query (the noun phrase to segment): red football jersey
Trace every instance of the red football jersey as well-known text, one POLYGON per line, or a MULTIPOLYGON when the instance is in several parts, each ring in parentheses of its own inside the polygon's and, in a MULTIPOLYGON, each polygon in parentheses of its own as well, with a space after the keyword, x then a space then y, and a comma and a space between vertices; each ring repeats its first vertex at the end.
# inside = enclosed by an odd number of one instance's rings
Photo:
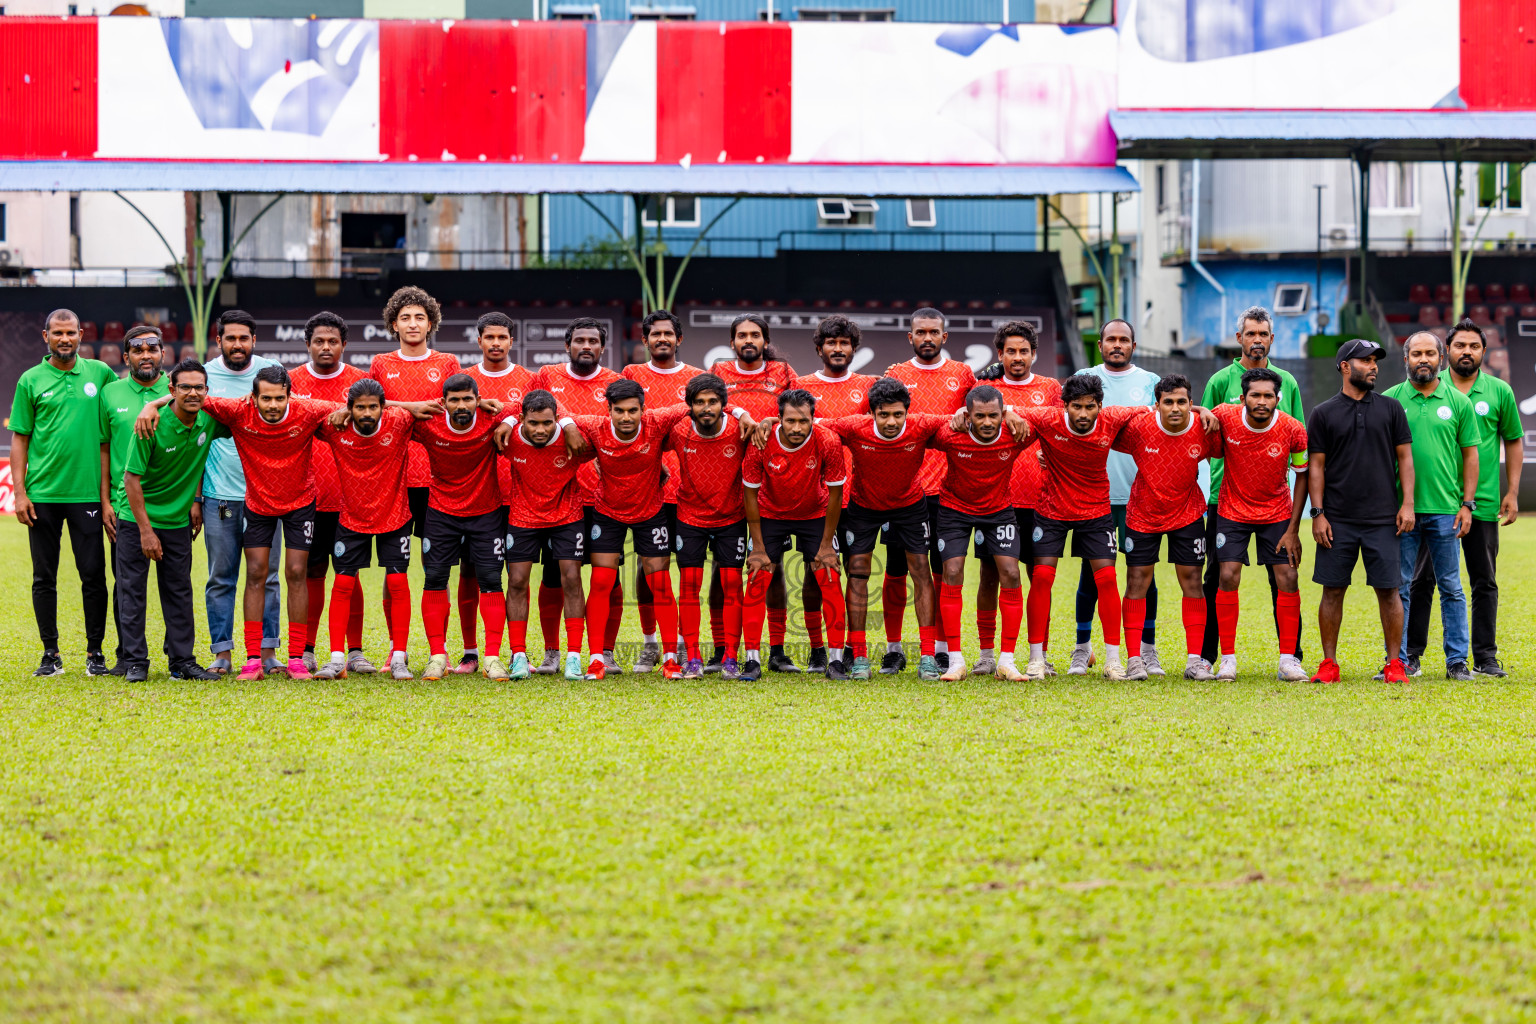
POLYGON ((933 454, 926 447, 928 440, 950 419, 949 415, 931 415, 908 413, 901 435, 887 440, 877 430, 873 416, 868 415, 844 417, 826 421, 822 424, 842 439, 850 454, 855 472, 852 479, 853 501, 867 509, 879 511, 903 508, 911 505, 925 497, 917 475, 927 454, 933 454))
MULTIPOLYGON (((368 377, 366 373, 357 367, 342 363, 332 373, 325 375, 318 374, 309 362, 290 371, 292 397, 346 404, 348 390, 355 381, 368 377)), ((313 451, 312 466, 317 497, 317 511, 338 512, 342 509, 342 494, 334 456, 328 446, 318 446, 313 451)))
MULTIPOLYGON (((678 364, 669 370, 659 370, 650 362, 626 366, 621 375, 640 384, 645 393, 645 408, 650 409, 661 409, 686 404, 686 383, 703 370, 687 364, 678 364)), ((677 504, 680 483, 677 453, 668 449, 663 455, 663 465, 667 475, 663 496, 663 502, 677 504)))
POLYGON ((662 507, 662 495, 658 484, 662 455, 667 434, 680 418, 687 418, 687 411, 680 407, 643 412, 640 428, 634 438, 622 442, 615 433, 609 416, 577 416, 574 421, 589 444, 596 450, 601 483, 594 507, 603 514, 625 523, 639 523, 655 515, 662 507))
POLYGON ((796 378, 792 367, 785 361, 764 361, 756 371, 743 371, 735 360, 722 360, 713 364, 709 371, 718 376, 726 383, 731 405, 744 409, 756 421, 778 414, 777 396, 794 386, 796 378))
MULTIPOLYGON (((430 349, 420 357, 408 358, 398 351, 377 354, 372 359, 368 375, 383 385, 386 400, 406 402, 428 401, 442 398, 442 384, 449 376, 462 371, 458 359, 450 354, 430 349)), ((431 473, 425 450, 418 442, 412 442, 410 451, 408 473, 408 487, 428 487, 431 483, 431 473)))
MULTIPOLYGON (((575 376, 568 362, 541 367, 534 375, 529 390, 547 390, 555 398, 560 416, 597 416, 607 419, 608 413, 605 392, 607 385, 620 378, 619 374, 605 367, 599 367, 588 377, 575 376)), ((587 460, 579 467, 578 476, 584 505, 595 505, 600 488, 596 461, 587 460)))
POLYGON ((1068 427, 1065 408, 1037 408, 1018 411, 1034 430, 1045 458, 1046 487, 1036 507, 1040 514, 1058 521, 1079 522, 1110 514, 1109 485, 1106 469, 1107 456, 1120 431, 1131 418, 1144 411, 1146 407, 1102 407, 1093 428, 1084 436, 1075 433, 1068 427))
POLYGON ((761 517, 778 520, 803 520, 819 518, 826 515, 830 486, 847 484, 846 462, 841 440, 826 427, 817 425, 812 427, 812 435, 795 448, 784 447, 780 428, 774 430, 763 449, 749 446, 741 469, 744 487, 755 489, 761 517))
POLYGON ((428 506, 453 516, 468 517, 490 513, 501 504, 501 494, 496 472, 497 453, 492 435, 503 416, 494 417, 477 410, 471 426, 462 432, 454 428, 446 414, 415 422, 413 437, 426 448, 430 462, 431 479, 428 506))
MULTIPOLYGON (((534 376, 532 372, 514 363, 510 363, 506 369, 495 373, 487 371, 482 361, 461 371, 476 381, 481 397, 500 401, 505 405, 504 414, 520 415, 520 404, 534 376)), ((512 480, 507 461, 498 459, 497 466, 498 481, 503 505, 510 505, 513 499, 512 480)))
POLYGON ((969 431, 955 431, 947 423, 930 439, 929 446, 945 454, 946 472, 940 495, 940 505, 974 516, 991 515, 1010 507, 1009 486, 1016 461, 1034 458, 1033 453, 1026 450, 1036 444, 1033 435, 1023 443, 1017 442, 1005 425, 999 436, 988 443, 981 442, 969 431))
POLYGON ((415 421, 411 415, 402 409, 386 408, 374 433, 366 436, 358 433, 351 424, 339 429, 323 424, 320 435, 334 458, 343 499, 340 515, 341 525, 357 533, 378 534, 396 530, 411 518, 406 480, 411 438, 415 421))
POLYGON ((230 428, 247 480, 246 507, 260 515, 276 516, 301 508, 316 500, 312 467, 313 442, 318 428, 338 406, 332 403, 291 398, 283 419, 275 424, 267 424, 259 414, 253 397, 248 395, 237 399, 206 397, 202 408, 212 417, 230 428))
POLYGON ((1217 511, 1220 516, 1236 523, 1267 524, 1289 519, 1292 514, 1292 494, 1286 470, 1306 471, 1307 466, 1307 432, 1305 426, 1294 418, 1277 410, 1269 426, 1259 431, 1248 425, 1243 405, 1222 404, 1213 410, 1221 422, 1221 456, 1225 459, 1217 511))
POLYGON ((750 442, 742 440, 737 420, 727 414, 717 435, 707 438, 699 433, 691 418, 685 416, 670 428, 665 442, 666 448, 678 454, 681 480, 677 513, 679 521, 699 528, 714 528, 740 522, 745 516, 742 494, 742 461, 750 442))
POLYGON ((1204 514, 1207 503, 1199 484, 1199 468, 1204 460, 1221 455, 1220 433, 1207 432, 1196 415, 1185 430, 1177 434, 1167 432, 1154 408, 1146 408, 1124 427, 1112 448, 1133 455, 1137 464, 1137 474, 1132 484, 1126 516, 1128 528, 1144 533, 1164 533, 1184 527, 1204 514))
MULTIPOLYGON (((878 378, 866 375, 850 374, 841 378, 828 378, 819 371, 796 378, 793 386, 809 391, 816 399, 816 418, 830 419, 869 413, 868 389, 878 378)), ((844 487, 842 499, 844 508, 851 499, 852 488, 850 484, 844 487)), ((844 456, 845 475, 851 480, 851 467, 849 457, 844 456)))
POLYGON ((509 420, 515 428, 503 452, 502 463, 506 464, 512 477, 515 498, 509 508, 509 525, 524 529, 536 529, 573 523, 583 517, 582 491, 577 478, 580 465, 592 459, 595 453, 590 449, 573 459, 566 451, 563 435, 558 431, 547 445, 535 446, 523 436, 516 416, 509 420))
MULTIPOLYGON (((1008 407, 1019 413, 1024 409, 1046 406, 1060 406, 1061 385, 1057 379, 1033 373, 1023 381, 1013 381, 1006 377, 988 382, 1000 390, 1008 407)), ((1035 509, 1045 486, 1044 467, 1040 450, 1037 446, 1025 456, 1016 460, 1011 485, 1011 505, 1017 509, 1035 509)))
MULTIPOLYGON (((931 366, 920 364, 915 358, 889 368, 886 375, 905 383, 911 396, 910 413, 950 415, 963 406, 967 393, 976 383, 973 371, 966 364, 946 358, 931 366)), ((947 465, 944 452, 929 450, 924 461, 918 481, 925 495, 940 494, 947 465)))

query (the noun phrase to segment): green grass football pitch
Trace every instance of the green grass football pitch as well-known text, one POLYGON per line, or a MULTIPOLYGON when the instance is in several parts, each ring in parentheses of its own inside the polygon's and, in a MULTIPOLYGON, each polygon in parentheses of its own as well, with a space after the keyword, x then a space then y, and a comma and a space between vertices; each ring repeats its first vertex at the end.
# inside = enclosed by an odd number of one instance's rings
MULTIPOLYGON (((172 683, 158 670, 145 685, 83 676, 77 590, 62 600, 67 677, 38 681, 24 530, 9 518, 0 527, 7 618, 0 676, 0 1020, 136 1021, 1223 1020, 1521 1020, 1536 1014, 1533 664, 1531 576, 1536 568, 1536 519, 1504 531, 1502 638, 1509 681, 1444 682, 1435 624, 1425 677, 1404 688, 1369 681, 1381 652, 1373 599, 1361 586, 1346 609, 1343 685, 1276 683, 1267 590, 1257 570, 1246 574, 1238 683, 1055 681, 922 683, 912 674, 857 683, 774 676, 752 684, 622 677, 601 682, 529 681, 172 683)), ((1058 582, 1053 633, 1059 663, 1071 638, 1073 573, 1058 582)), ((1165 573, 1161 647, 1170 665, 1180 647, 1174 581, 1165 573)), ((375 569, 367 575, 370 654, 382 645, 375 569)), ((1315 586, 1304 584, 1304 645, 1316 663, 1315 586)))

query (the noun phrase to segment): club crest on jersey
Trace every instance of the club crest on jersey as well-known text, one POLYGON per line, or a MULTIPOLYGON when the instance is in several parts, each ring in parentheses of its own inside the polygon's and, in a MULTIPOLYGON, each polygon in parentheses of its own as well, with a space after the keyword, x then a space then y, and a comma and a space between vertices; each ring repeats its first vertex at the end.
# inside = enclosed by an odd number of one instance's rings
POLYGON ((850 401, 857 403, 863 401, 864 395, 860 390, 854 390, 848 393, 850 401))
POLYGON ((95 397, 98 389, 94 382, 88 382, 84 384, 83 389, 84 393, 89 397, 95 397))
POLYGON ((1191 445, 1188 449, 1188 456, 1192 459, 1199 459, 1203 454, 1199 446, 1195 445, 1191 445))
POLYGON ((439 381, 441 375, 439 370, 435 368, 429 368, 427 371, 427 376, 429 380, 435 383, 439 381))
POLYGON ((959 387, 959 383, 958 378, 950 377, 945 380, 945 387, 951 391, 958 391, 959 387))
POLYGON ((388 435, 384 435, 380 440, 380 444, 383 446, 388 446, 392 444, 393 438, 388 435))
POLYGON ((1487 416, 1490 410, 1490 404, 1486 401, 1480 400, 1474 406, 1475 412, 1480 416, 1487 416))
POLYGON ((806 467, 813 470, 817 468, 818 464, 817 460, 815 456, 807 457, 806 463, 806 467))
MULTIPOLYGON (((1453 415, 1452 410, 1446 406, 1442 406, 1437 411, 1438 418, 1449 421, 1453 415)), ((92 385, 87 385, 88 390, 92 385)))
MULTIPOLYGON (((1272 458, 1278 458, 1281 456, 1282 452, 1280 445, 1276 444, 1270 444, 1267 454, 1272 458)), ((1446 413, 1450 412, 1447 408, 1446 413)))
POLYGON ((592 397, 595 401, 602 402, 606 402, 605 392, 603 388, 594 388, 592 392, 592 397))
POLYGON ((1036 392, 1030 396, 1030 399, 1033 404, 1038 405, 1043 404, 1044 396, 1042 393, 1036 392))
POLYGON ((648 454, 651 449, 651 446, 649 442, 646 442, 640 447, 639 452, 642 454, 648 454))
POLYGON ((734 457, 736 453, 736 448, 733 446, 727 446, 724 450, 724 455, 728 458, 734 457))
POLYGON ((204 445, 207 440, 207 436, 206 432, 200 432, 200 433, 197 439, 197 445, 200 447, 204 445))
POLYGON ((568 465, 569 461, 567 457, 563 455, 560 455, 554 460, 553 465, 558 469, 563 469, 568 465))

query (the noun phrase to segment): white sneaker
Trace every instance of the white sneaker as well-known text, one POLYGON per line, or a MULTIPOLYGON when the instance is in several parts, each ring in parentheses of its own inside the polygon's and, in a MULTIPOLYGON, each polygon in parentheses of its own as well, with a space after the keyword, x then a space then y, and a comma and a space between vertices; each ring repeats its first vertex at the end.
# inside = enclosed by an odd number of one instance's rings
POLYGON ((1205 681, 1213 680, 1215 676, 1209 663, 1197 655, 1189 655, 1187 661, 1186 667, 1184 671, 1184 678, 1188 680, 1205 681))
POLYGON ((1085 675, 1089 667, 1094 661, 1090 644, 1078 644, 1073 649, 1067 671, 1067 675, 1085 675))
POLYGON ((1308 681, 1309 673, 1293 655, 1284 655, 1279 658, 1277 673, 1277 678, 1282 681, 1308 681))
POLYGON ((1125 668, 1125 678, 1129 680, 1144 680, 1148 678, 1148 669, 1142 655, 1129 658, 1125 668))
POLYGON ((1235 681, 1238 674, 1236 656, 1223 654, 1215 678, 1221 681, 1235 681))
POLYGON ((1031 657, 1026 667, 1025 678, 1032 680, 1043 680, 1047 674, 1047 664, 1043 655, 1036 655, 1031 657))
POLYGON ((958 653, 951 651, 948 655, 948 669, 939 677, 941 681, 958 681, 964 678, 966 674, 966 664, 963 657, 958 653))
POLYGON ((1028 677, 1017 669, 1013 654, 1005 654, 996 659, 996 666, 993 674, 997 678, 1009 681, 1023 681, 1028 677))
POLYGON ((1105 662, 1101 669, 1102 677, 1107 680, 1114 681, 1124 681, 1127 677, 1126 669, 1117 657, 1106 657, 1105 662))
POLYGON ((489 656, 482 662, 482 672, 485 677, 492 680, 503 681, 509 679, 509 674, 499 656, 489 656))
POLYGON ((406 655, 399 653, 392 658, 389 666, 392 679, 399 680, 413 680, 414 676, 409 668, 406 655))
POLYGON ((1166 672, 1161 664, 1156 647, 1143 643, 1141 656, 1148 676, 1164 677, 1166 672))
POLYGON ((425 680, 441 680, 448 671, 447 659, 446 655, 431 655, 421 678, 425 680))

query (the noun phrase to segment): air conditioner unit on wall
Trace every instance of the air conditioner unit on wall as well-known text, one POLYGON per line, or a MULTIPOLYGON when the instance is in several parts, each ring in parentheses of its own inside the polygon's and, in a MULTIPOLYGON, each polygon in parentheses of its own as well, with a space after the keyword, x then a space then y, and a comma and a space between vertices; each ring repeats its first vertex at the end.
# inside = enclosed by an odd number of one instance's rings
POLYGON ((25 265, 24 258, 22 252, 19 248, 12 248, 0 246, 0 267, 20 267, 25 265))

